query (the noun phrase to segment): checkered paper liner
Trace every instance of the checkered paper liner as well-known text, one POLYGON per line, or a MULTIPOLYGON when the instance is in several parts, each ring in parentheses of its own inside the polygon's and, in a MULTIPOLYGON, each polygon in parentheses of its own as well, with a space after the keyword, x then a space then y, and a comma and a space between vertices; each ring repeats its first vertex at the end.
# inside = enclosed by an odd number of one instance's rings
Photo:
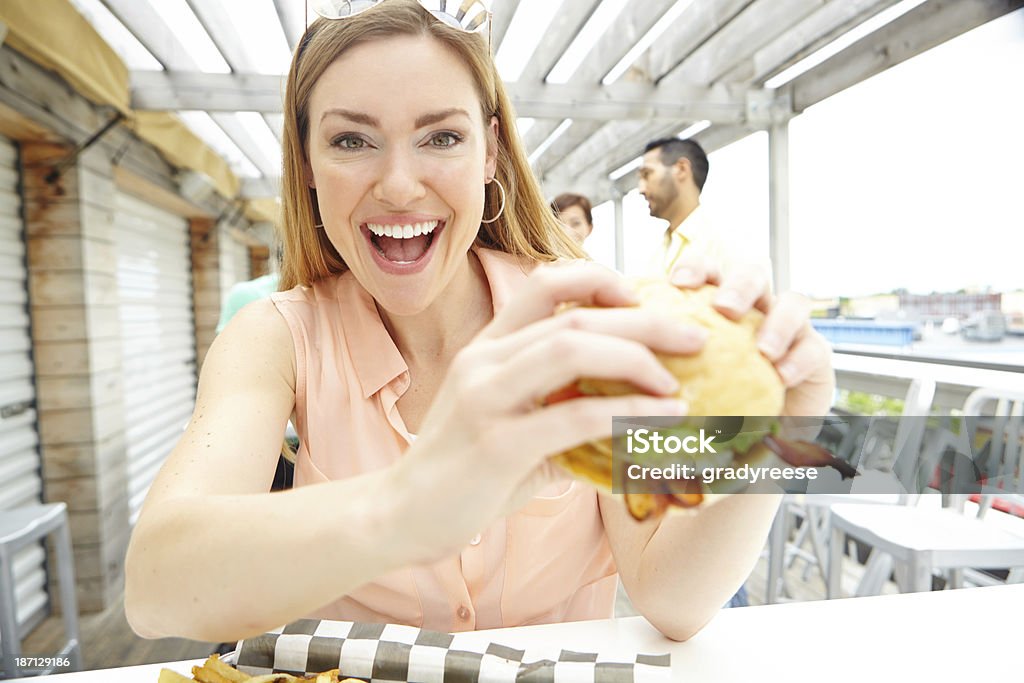
POLYGON ((614 683, 667 682, 671 680, 670 654, 626 654, 620 651, 578 652, 561 649, 553 644, 530 646, 523 650, 492 643, 481 644, 481 639, 473 634, 443 633, 403 625, 309 620, 301 620, 283 628, 239 643, 237 650, 225 659, 247 674, 287 673, 302 676, 338 668, 342 677, 360 678, 371 683, 401 681, 413 683, 614 683))

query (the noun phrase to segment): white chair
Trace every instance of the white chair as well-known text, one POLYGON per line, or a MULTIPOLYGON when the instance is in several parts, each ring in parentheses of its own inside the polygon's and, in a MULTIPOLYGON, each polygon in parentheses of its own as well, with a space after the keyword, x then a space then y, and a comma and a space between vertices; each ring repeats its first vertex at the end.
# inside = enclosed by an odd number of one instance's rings
MULTIPOLYGON (((76 672, 81 666, 81 650, 79 641, 78 616, 73 555, 66 504, 59 502, 24 507, 0 511, 0 650, 3 656, 0 678, 16 678, 23 674, 28 675, 18 665, 21 649, 22 634, 18 626, 13 562, 16 554, 29 545, 53 536, 60 598, 66 640, 59 652, 46 655, 53 660, 69 659, 69 669, 76 672)), ((61 667, 54 665, 42 673, 51 673, 61 667)))
MULTIPOLYGON (((784 498, 769 535, 768 570, 766 604, 778 602, 781 593, 786 591, 784 572, 797 556, 807 562, 807 568, 817 566, 824 582, 828 581, 829 510, 833 504, 906 504, 913 498, 898 491, 887 493, 818 493, 810 491, 806 494, 788 494, 784 498), (796 519, 804 520, 795 539, 787 543, 796 519), (809 539, 812 547, 810 553, 802 548, 809 539)), ((900 419, 855 420, 850 423, 836 450, 837 457, 848 461, 861 469, 890 470, 893 482, 902 479, 918 459, 925 432, 924 419, 908 420, 903 418, 929 415, 936 388, 936 382, 929 378, 917 378, 912 381, 904 398, 904 407, 900 419)))
MULTIPOLYGON (((942 446, 955 442, 960 453, 973 456, 971 463, 961 459, 959 469, 978 466, 987 478, 973 516, 965 514, 964 495, 951 496, 953 506, 940 508, 935 504, 898 507, 873 505, 833 505, 830 516, 831 538, 827 591, 828 598, 839 597, 843 541, 844 537, 858 540, 874 548, 873 554, 882 552, 896 563, 898 584, 903 592, 931 591, 933 574, 938 570, 948 570, 947 585, 954 588, 962 585, 965 570, 972 571, 978 568, 1010 569, 1009 581, 1019 581, 1024 575, 1019 569, 1024 567, 1024 520, 1008 514, 998 522, 993 518, 1004 513, 992 513, 993 500, 1006 500, 1018 504, 1024 499, 1024 478, 1021 474, 1021 442, 1024 417, 1024 391, 999 391, 982 388, 972 393, 965 402, 963 428, 958 435, 935 440, 942 446), (982 449, 976 448, 988 431, 988 441, 982 449)), ((934 454, 933 463, 941 463, 942 456, 941 452, 934 454)), ((958 473, 955 469, 950 475, 954 482, 958 473)), ((925 495, 922 499, 935 500, 936 496, 925 495)))

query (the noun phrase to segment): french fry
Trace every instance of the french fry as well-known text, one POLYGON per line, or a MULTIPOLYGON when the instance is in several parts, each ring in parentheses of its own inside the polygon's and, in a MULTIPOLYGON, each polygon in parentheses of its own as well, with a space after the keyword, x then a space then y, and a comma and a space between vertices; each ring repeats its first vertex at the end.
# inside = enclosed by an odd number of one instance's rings
POLYGON ((194 666, 192 670, 193 676, 195 680, 201 683, 232 683, 232 681, 211 668, 207 668, 211 660, 209 658, 202 667, 194 666))
POLYGON ((364 683, 360 679, 350 678, 341 679, 339 669, 333 669, 313 676, 303 677, 297 677, 289 674, 279 673, 251 676, 238 670, 222 661, 217 654, 213 654, 201 666, 192 666, 192 679, 168 669, 161 669, 158 683, 300 683, 304 681, 311 681, 315 683, 364 683))
POLYGON ((239 671, 233 667, 220 660, 219 655, 213 653, 204 665, 204 668, 212 670, 231 683, 242 683, 252 678, 252 677, 239 671))

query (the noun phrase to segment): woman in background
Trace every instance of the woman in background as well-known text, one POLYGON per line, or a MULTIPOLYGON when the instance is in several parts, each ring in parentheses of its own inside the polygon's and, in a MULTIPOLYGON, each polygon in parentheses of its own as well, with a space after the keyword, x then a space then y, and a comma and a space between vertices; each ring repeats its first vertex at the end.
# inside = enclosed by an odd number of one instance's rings
POLYGON ((555 215, 570 235, 574 242, 581 247, 586 239, 591 233, 593 229, 592 207, 590 201, 583 195, 572 193, 564 193, 557 196, 552 202, 552 209, 555 215))

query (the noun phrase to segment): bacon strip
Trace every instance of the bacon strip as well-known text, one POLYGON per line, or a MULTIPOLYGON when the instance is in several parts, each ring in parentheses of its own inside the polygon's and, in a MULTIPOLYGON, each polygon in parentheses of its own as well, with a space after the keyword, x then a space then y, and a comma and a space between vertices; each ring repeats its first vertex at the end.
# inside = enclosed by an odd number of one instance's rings
POLYGON ((858 472, 847 462, 837 458, 825 448, 815 443, 804 441, 788 441, 769 435, 764 438, 764 444, 786 462, 796 467, 816 467, 829 466, 839 472, 843 479, 854 478, 858 472))

